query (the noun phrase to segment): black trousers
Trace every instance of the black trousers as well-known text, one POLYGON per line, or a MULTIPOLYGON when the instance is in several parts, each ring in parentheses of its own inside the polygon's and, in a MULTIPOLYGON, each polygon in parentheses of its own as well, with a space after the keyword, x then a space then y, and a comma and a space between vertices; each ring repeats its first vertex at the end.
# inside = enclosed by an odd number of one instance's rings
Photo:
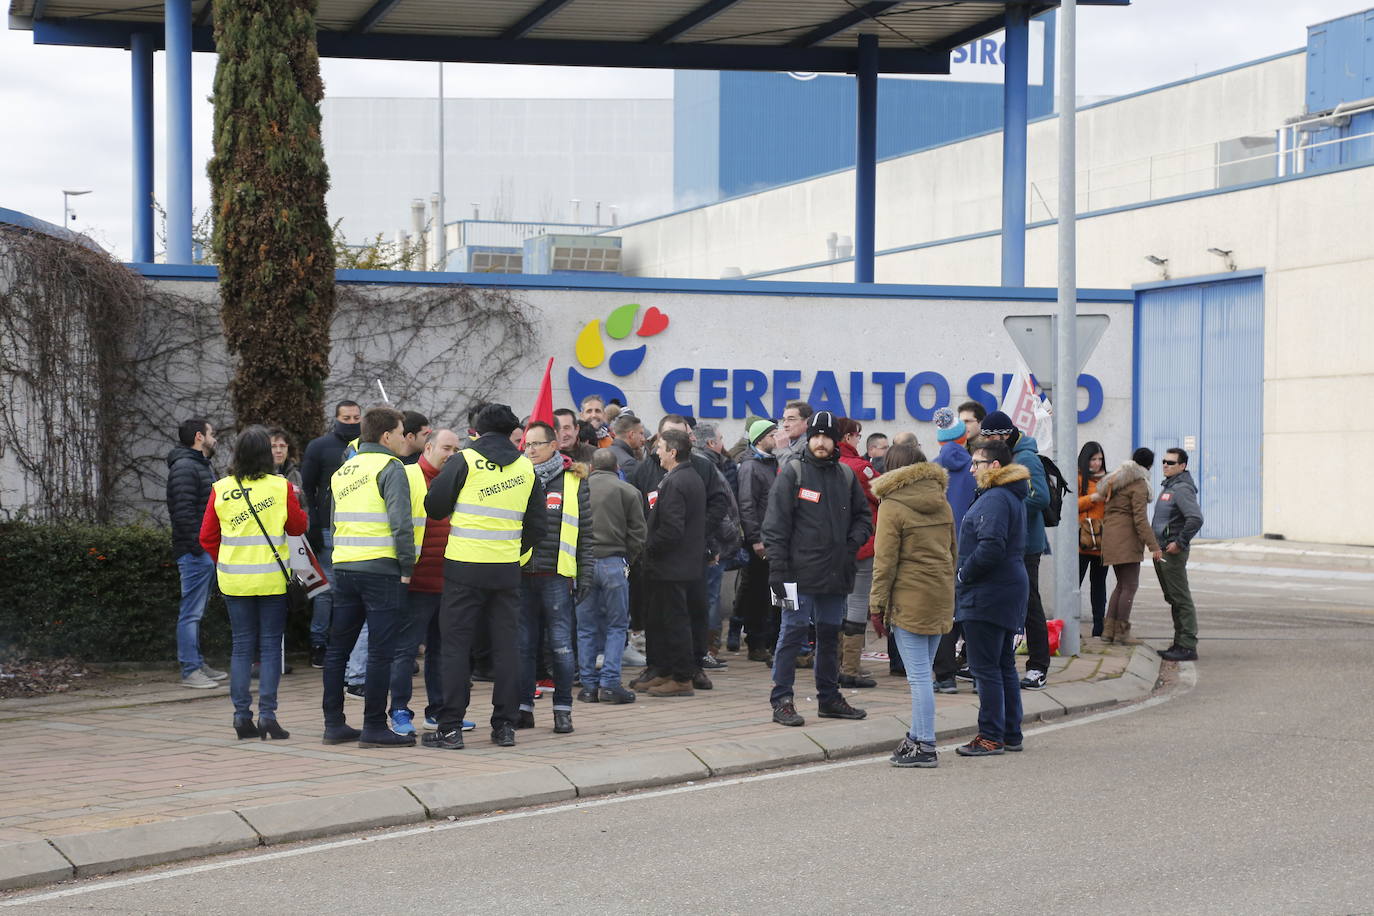
POLYGON ((1079 553, 1079 581, 1080 587, 1085 573, 1089 573, 1090 583, 1090 598, 1092 617, 1092 636, 1102 636, 1107 599, 1106 583, 1108 568, 1102 564, 1100 555, 1079 553))
POLYGON ((959 668, 955 650, 956 643, 963 633, 962 623, 955 622, 950 631, 942 636, 933 663, 933 676, 935 680, 949 680, 955 677, 959 668))
POLYGON ((460 728, 471 698, 471 654, 478 622, 485 622, 490 638, 491 662, 494 679, 492 700, 493 710, 490 721, 493 728, 500 724, 515 725, 518 719, 519 699, 519 587, 490 589, 460 584, 446 578, 439 615, 441 642, 441 679, 443 687, 443 703, 438 716, 439 728, 444 731, 460 728))
POLYGON ((653 585, 646 623, 646 644, 651 654, 651 664, 663 675, 679 681, 691 681, 696 670, 693 637, 688 607, 689 582, 656 581, 653 585))
POLYGON ((709 622, 709 600, 705 580, 705 570, 702 577, 685 583, 687 591, 687 605, 692 639, 693 665, 694 671, 698 660, 708 653, 709 622))
POLYGON ((764 650, 771 651, 777 643, 779 620, 779 611, 772 603, 769 585, 769 563, 750 550, 747 565, 740 570, 737 582, 734 615, 743 618, 747 644, 750 650, 757 651, 764 650))
POLYGON ((1046 618, 1040 596, 1038 585, 1041 554, 1025 554, 1024 561, 1029 580, 1029 592, 1025 623, 1025 639, 1028 652, 1027 669, 1035 669, 1048 674, 1050 656, 1046 618))

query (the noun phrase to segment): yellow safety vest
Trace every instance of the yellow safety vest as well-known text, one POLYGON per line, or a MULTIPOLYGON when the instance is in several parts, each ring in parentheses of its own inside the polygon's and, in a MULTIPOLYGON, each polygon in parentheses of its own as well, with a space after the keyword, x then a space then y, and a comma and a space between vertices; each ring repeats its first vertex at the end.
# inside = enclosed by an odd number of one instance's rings
POLYGON ((457 498, 451 520, 450 536, 444 553, 447 559, 470 563, 516 563, 521 561, 520 550, 524 514, 536 477, 532 463, 522 455, 504 468, 499 468, 476 451, 463 450, 450 457, 449 461, 463 460, 467 465, 467 478, 457 498))
MULTIPOLYGON (((569 578, 576 578, 578 572, 576 555, 580 526, 578 495, 582 479, 565 469, 562 493, 547 491, 546 496, 546 509, 557 507, 561 509, 561 519, 558 550, 557 574, 569 578), (572 491, 571 497, 567 494, 570 487, 572 491)), ((521 565, 527 564, 533 554, 532 550, 526 552, 521 558, 521 565)))
POLYGON ((418 463, 404 466, 410 483, 411 507, 417 560, 423 544, 427 517, 424 504, 427 493, 427 486, 423 471, 418 463))
POLYGON ((285 478, 269 475, 243 481, 243 488, 234 477, 224 477, 214 483, 215 509, 222 534, 217 565, 217 581, 222 594, 236 596, 280 595, 286 593, 286 579, 276 558, 289 565, 289 553, 286 545, 285 524, 288 512, 289 484, 285 478), (245 494, 252 497, 252 505, 271 540, 270 546, 253 516, 245 494))
POLYGON ((344 463, 332 477, 330 483, 334 504, 333 527, 333 563, 338 564, 376 559, 397 558, 385 501, 376 479, 390 462, 399 461, 394 455, 370 452, 358 454, 344 463))

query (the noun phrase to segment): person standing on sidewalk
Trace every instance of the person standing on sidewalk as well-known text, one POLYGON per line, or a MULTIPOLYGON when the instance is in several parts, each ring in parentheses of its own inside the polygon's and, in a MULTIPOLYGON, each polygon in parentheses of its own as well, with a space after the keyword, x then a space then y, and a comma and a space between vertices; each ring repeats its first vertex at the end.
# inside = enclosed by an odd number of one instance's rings
POLYGON ((1139 643, 1130 634, 1130 616, 1139 583, 1142 554, 1147 548, 1156 561, 1162 556, 1146 515, 1146 508, 1149 502, 1148 466, 1153 463, 1154 455, 1149 449, 1137 449, 1133 456, 1099 484, 1098 491, 1106 499, 1102 528, 1102 563, 1112 569, 1116 583, 1108 602, 1102 636, 1107 643, 1132 644, 1139 643))
POLYGON ((1169 448, 1161 461, 1163 477, 1162 488, 1153 512, 1152 529, 1163 555, 1154 557, 1154 566, 1165 600, 1170 604, 1174 627, 1174 638, 1171 646, 1161 653, 1162 658, 1173 661, 1197 660, 1197 626, 1196 609, 1191 595, 1186 568, 1191 541, 1204 524, 1196 486, 1187 468, 1188 453, 1180 448, 1169 448))
POLYGON ((1030 472, 1014 460, 1004 441, 988 440, 973 451, 972 469, 977 481, 976 498, 963 518, 958 537, 958 570, 956 576, 956 620, 963 625, 969 662, 979 694, 978 733, 973 740, 955 749, 960 756, 987 756, 1022 750, 1022 705, 1012 637, 1022 624, 1031 581, 1024 561, 1027 530, 1025 520, 1030 472))
POLYGON ((952 627, 955 597, 954 583, 957 549, 953 515, 945 494, 949 476, 943 468, 927 461, 919 450, 900 445, 889 448, 886 472, 874 481, 873 491, 880 501, 877 519, 871 598, 874 615, 892 630, 907 673, 912 705, 911 727, 890 758, 895 767, 932 767, 937 765, 935 746, 935 703, 931 666, 941 639, 952 627))
MULTIPOLYGON (((359 436, 362 413, 360 405, 356 401, 344 400, 336 404, 335 421, 330 431, 308 443, 304 452, 301 465, 302 490, 310 517, 309 540, 327 580, 333 582, 332 556, 333 542, 330 484, 333 475, 343 463, 343 455, 348 443, 359 436)), ((310 628, 310 660, 313 667, 322 669, 332 614, 333 590, 329 589, 312 599, 312 616, 310 628)))
POLYGON ((1023 689, 1041 689, 1045 688, 1050 658, 1047 623, 1038 587, 1041 558, 1050 551, 1045 529, 1043 511, 1050 504, 1049 485, 1036 440, 1017 429, 1007 414, 999 410, 988 414, 981 422, 981 434, 991 440, 1005 442, 1016 461, 1029 471, 1029 491, 1024 503, 1026 528, 1024 563, 1029 583, 1024 628, 1028 653, 1025 677, 1020 681, 1023 689))
POLYGON ((608 448, 595 450, 588 482, 591 503, 594 568, 590 585, 576 609, 576 620, 581 689, 577 697, 578 701, 623 704, 634 702, 636 695, 621 684, 621 666, 629 620, 629 569, 643 551, 646 529, 642 501, 637 490, 619 478, 616 454, 608 448), (597 655, 602 655, 602 665, 598 675, 596 664, 597 655))
POLYGON ((795 660, 806 641, 811 622, 816 628, 815 677, 820 717, 863 719, 867 713, 850 705, 838 689, 838 643, 846 611, 846 598, 855 585, 856 554, 872 533, 872 515, 864 490, 850 468, 838 461, 839 430, 830 410, 813 413, 806 428, 806 447, 799 458, 782 466, 772 489, 762 531, 770 567, 770 588, 783 604, 781 630, 774 656, 771 702, 774 722, 790 727, 805 724, 794 705, 795 660), (796 606, 789 606, 788 585, 795 587, 796 606))
POLYGON ((443 704, 438 713, 438 729, 424 737, 425 747, 449 750, 463 749, 462 724, 470 701, 471 652, 479 621, 485 622, 490 640, 494 680, 492 696, 491 741, 501 747, 514 746, 520 694, 519 632, 521 557, 543 540, 547 527, 544 490, 531 462, 510 440, 520 421, 506 404, 484 404, 472 422, 478 438, 467 448, 454 455, 431 484, 425 500, 426 513, 430 519, 450 519, 451 527, 445 552, 443 596, 439 613, 443 704))
POLYGON ((286 619, 289 552, 285 536, 304 534, 309 523, 297 490, 285 477, 276 475, 271 435, 266 428, 254 425, 239 434, 228 476, 215 482, 202 521, 199 540, 216 565, 218 583, 228 608, 233 642, 229 687, 234 709, 234 727, 238 738, 286 739, 290 736, 277 722, 277 691, 282 673, 282 640, 286 619), (254 724, 251 707, 251 671, 255 655, 260 657, 258 722, 254 724))
POLYGON ((552 667, 554 734, 572 734, 572 688, 575 672, 574 645, 574 602, 591 587, 594 571, 591 498, 586 478, 589 469, 558 450, 557 434, 551 425, 537 420, 527 426, 524 451, 545 491, 546 534, 526 557, 522 568, 520 631, 521 670, 519 728, 533 728, 537 661, 541 642, 547 645, 552 667))
MULTIPOLYGON (((855 558, 856 575, 854 587, 847 599, 845 620, 842 625, 839 685, 846 688, 874 688, 878 684, 860 665, 869 618, 869 597, 873 580, 874 558, 874 538, 871 534, 858 551, 855 558)), ((862 424, 850 418, 840 417, 835 421, 841 438, 838 444, 839 460, 851 469, 859 482, 871 509, 875 529, 879 502, 872 489, 872 484, 879 475, 867 458, 859 454, 858 447, 862 440, 862 424)))
POLYGON ((210 462, 216 443, 213 425, 203 418, 193 418, 182 422, 178 429, 179 445, 170 451, 166 459, 168 470, 166 498, 172 530, 173 555, 178 567, 181 585, 181 600, 176 628, 177 646, 182 686, 199 689, 215 689, 229 674, 207 666, 199 649, 200 624, 205 611, 215 573, 215 562, 199 542, 199 532, 215 478, 210 462))
POLYGON ((373 407, 363 416, 358 453, 343 464, 331 479, 334 540, 334 605, 323 678, 324 744, 338 744, 357 741, 360 747, 411 746, 415 735, 397 735, 388 728, 387 702, 397 629, 402 620, 405 593, 415 565, 417 536, 409 480, 399 456, 408 453, 401 412, 388 407, 373 407), (364 713, 362 733, 347 725, 343 706, 345 666, 364 623, 370 632, 364 689, 364 713))
MULTIPOLYGON (((975 481, 971 469, 971 455, 967 447, 969 423, 978 424, 974 411, 967 403, 960 408, 958 417, 948 406, 937 410, 934 417, 940 449, 933 462, 948 472, 946 498, 950 506, 956 536, 975 493, 975 481), (961 419, 966 414, 970 420, 961 419)), ((946 694, 958 694, 957 675, 960 667, 956 647, 963 634, 961 625, 956 622, 941 638, 933 665, 934 691, 946 694)))
MULTIPOLYGON (((406 594, 406 612, 397 639, 391 670, 389 721, 392 731, 400 735, 415 735, 414 715, 409 706, 413 693, 413 669, 420 642, 425 643, 424 679, 427 704, 424 711, 423 725, 428 731, 437 728, 437 712, 442 703, 442 684, 440 668, 441 638, 438 629, 437 614, 442 594, 444 553, 450 527, 448 519, 430 519, 425 514, 424 500, 430 486, 448 460, 460 450, 458 434, 449 429, 440 429, 430 435, 417 461, 405 466, 409 481, 414 520, 422 530, 419 553, 406 594)), ((464 731, 473 728, 471 723, 463 722, 464 731)))
POLYGON ((701 581, 706 547, 706 488, 691 462, 692 446, 687 432, 675 428, 661 429, 655 447, 658 465, 664 472, 655 489, 646 494, 649 507, 646 530, 647 579, 651 584, 650 618, 647 628, 649 655, 659 674, 653 679, 640 687, 652 697, 683 697, 695 695, 694 676, 698 670, 688 604, 688 591, 692 584, 701 581))
POLYGON ((738 502, 745 547, 748 552, 748 564, 741 570, 736 591, 735 616, 742 618, 750 661, 772 664, 772 650, 777 641, 778 617, 769 588, 769 569, 762 531, 771 491, 778 473, 778 463, 774 453, 776 424, 760 418, 748 427, 749 448, 742 457, 738 470, 738 502))
POLYGON ((1092 618, 1092 637, 1102 637, 1104 629, 1106 604, 1106 580, 1108 568, 1101 560, 1103 519, 1105 512, 1105 498, 1097 491, 1105 475, 1105 459, 1102 447, 1096 440, 1084 443, 1078 457, 1079 580, 1080 586, 1085 573, 1089 575, 1092 618))

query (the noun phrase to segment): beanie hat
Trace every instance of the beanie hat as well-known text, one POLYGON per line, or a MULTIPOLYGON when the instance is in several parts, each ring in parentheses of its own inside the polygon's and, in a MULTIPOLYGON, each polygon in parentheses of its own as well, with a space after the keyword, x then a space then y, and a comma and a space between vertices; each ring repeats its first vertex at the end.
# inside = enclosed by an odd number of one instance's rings
POLYGON ((954 411, 947 406, 939 409, 935 412, 934 423, 937 428, 937 440, 942 443, 956 440, 963 436, 966 430, 966 424, 958 418, 954 411))
POLYGON ((1018 431, 1007 414, 998 410, 987 415, 981 423, 981 430, 984 435, 1010 435, 1018 431))
POLYGON ((770 421, 761 419, 756 421, 750 425, 747 431, 747 437, 750 445, 755 445, 767 434, 777 429, 777 425, 770 421))
POLYGON ((819 435, 827 436, 834 442, 838 443, 841 438, 837 429, 834 415, 831 411, 824 410, 816 412, 809 420, 807 428, 807 439, 819 435))
POLYGON ((478 434, 495 433, 508 436, 520 426, 520 422, 509 406, 502 404, 486 404, 479 412, 474 421, 474 429, 478 434))

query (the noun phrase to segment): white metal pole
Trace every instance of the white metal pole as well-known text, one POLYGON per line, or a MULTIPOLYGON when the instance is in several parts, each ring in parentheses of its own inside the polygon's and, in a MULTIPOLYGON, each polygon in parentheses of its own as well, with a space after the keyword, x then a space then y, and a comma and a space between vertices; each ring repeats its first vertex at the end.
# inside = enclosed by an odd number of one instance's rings
POLYGON ((1058 313, 1056 340, 1054 419, 1056 462, 1071 483, 1073 492, 1065 499, 1063 515, 1054 537, 1056 616, 1065 622, 1059 654, 1066 657, 1078 654, 1080 618, 1078 578, 1078 549, 1076 504, 1077 410, 1077 360, 1076 327, 1077 309, 1076 240, 1076 0, 1062 0, 1060 11, 1059 71, 1059 163, 1058 274, 1058 313))
POLYGON ((434 262, 436 270, 446 270, 447 241, 446 237, 445 208, 446 193, 445 178, 444 63, 440 61, 438 68, 438 123, 437 203, 435 209, 436 228, 434 262))

